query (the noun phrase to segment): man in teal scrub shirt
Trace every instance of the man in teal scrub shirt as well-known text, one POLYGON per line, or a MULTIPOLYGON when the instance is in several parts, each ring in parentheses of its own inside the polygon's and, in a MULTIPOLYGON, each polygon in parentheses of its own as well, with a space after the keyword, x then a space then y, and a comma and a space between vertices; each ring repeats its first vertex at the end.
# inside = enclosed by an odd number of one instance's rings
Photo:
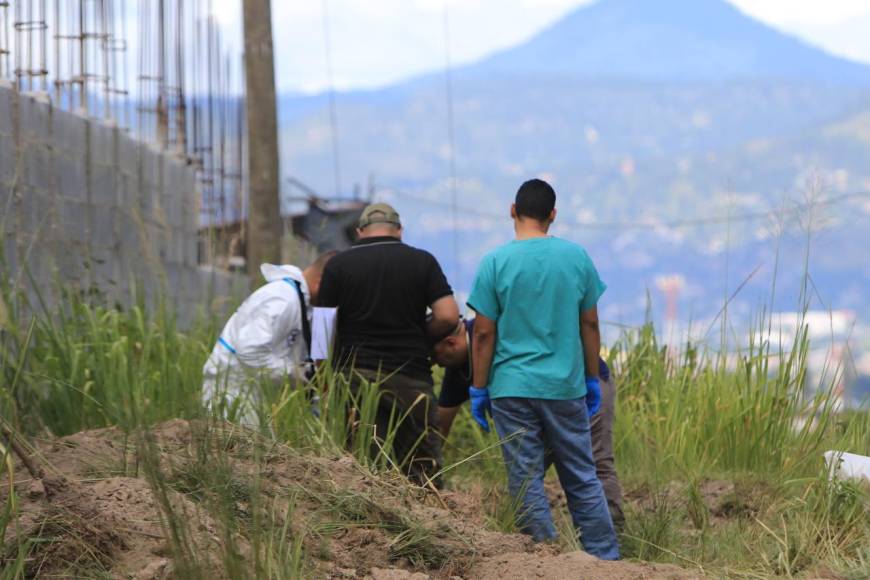
POLYGON ((484 429, 488 429, 485 413, 490 408, 499 437, 509 439, 502 445, 511 493, 521 504, 520 527, 537 541, 550 541, 557 537, 543 484, 546 454, 553 459, 576 528, 586 552, 607 560, 619 559, 617 539, 592 456, 589 416, 597 411, 600 400, 598 360, 600 349, 597 302, 606 288, 583 247, 547 234, 556 216, 554 189, 543 180, 531 180, 521 185, 511 210, 517 239, 483 257, 468 303, 477 314, 472 352, 474 384, 470 389, 473 416, 484 429))

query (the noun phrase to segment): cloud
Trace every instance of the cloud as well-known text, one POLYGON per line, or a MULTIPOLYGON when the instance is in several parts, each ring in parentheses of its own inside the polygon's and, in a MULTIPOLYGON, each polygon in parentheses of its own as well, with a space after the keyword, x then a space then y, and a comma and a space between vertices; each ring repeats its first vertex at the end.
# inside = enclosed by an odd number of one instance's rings
MULTIPOLYGON (((327 0, 334 76, 337 88, 370 88, 387 85, 415 75, 443 68, 445 62, 443 12, 446 1, 449 17, 451 60, 457 65, 473 61, 502 48, 517 44, 579 6, 590 4, 590 0, 384 0, 327 0), (480 32, 485 22, 486 34, 480 32)), ((325 51, 323 9, 325 3, 311 0, 307 2, 272 2, 276 56, 278 90, 318 92, 328 88, 325 51)), ((783 29, 798 32, 812 25, 840 22, 869 11, 867 0, 730 0, 746 13, 783 29)), ((215 2, 215 16, 226 31, 229 41, 238 38, 242 20, 238 2, 215 2)), ((836 37, 816 35, 826 49, 837 51, 836 37)), ((866 35, 867 50, 852 48, 851 54, 870 54, 870 35, 866 35)))
POLYGON ((866 14, 870 8, 866 0, 828 0, 824 2, 817 0, 730 0, 746 13, 771 23, 778 23, 782 25, 797 23, 822 24, 839 22, 862 14, 866 14))

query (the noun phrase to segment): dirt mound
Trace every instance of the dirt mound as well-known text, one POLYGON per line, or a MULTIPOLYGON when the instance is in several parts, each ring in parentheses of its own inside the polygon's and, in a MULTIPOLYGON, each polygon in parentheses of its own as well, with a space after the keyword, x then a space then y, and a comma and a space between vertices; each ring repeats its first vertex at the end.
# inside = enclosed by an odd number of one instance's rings
POLYGON ((487 559, 471 569, 468 577, 480 580, 521 580, 541 578, 567 580, 595 579, 624 580, 646 579, 650 578, 663 579, 681 579, 698 578, 698 574, 667 565, 639 564, 627 562, 609 562, 600 560, 583 552, 571 552, 557 555, 543 555, 531 553, 509 553, 487 559))
MULTIPOLYGON (((675 566, 601 562, 583 553, 557 554, 552 547, 534 546, 526 537, 487 531, 474 514, 474 499, 455 492, 440 495, 410 486, 400 477, 374 477, 349 457, 306 454, 231 425, 174 420, 145 433, 127 435, 116 429, 93 430, 38 445, 40 460, 57 484, 49 485, 23 477, 23 466, 16 464, 17 524, 8 525, 0 552, 0 567, 24 562, 24 576, 109 576, 142 579, 243 576, 283 577, 294 574, 310 577, 391 579, 412 578, 684 578, 692 576, 675 566)), ((8 488, 0 489, 0 506, 7 504, 8 488)))

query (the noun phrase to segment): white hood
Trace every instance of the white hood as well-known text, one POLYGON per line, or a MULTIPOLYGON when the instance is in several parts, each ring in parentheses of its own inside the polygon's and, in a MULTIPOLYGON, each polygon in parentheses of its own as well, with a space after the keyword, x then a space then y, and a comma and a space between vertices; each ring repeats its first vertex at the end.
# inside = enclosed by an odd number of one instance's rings
POLYGON ((291 265, 276 265, 265 263, 260 266, 261 273, 267 282, 272 282, 286 278, 290 278, 300 282, 307 288, 302 270, 295 266, 291 265))

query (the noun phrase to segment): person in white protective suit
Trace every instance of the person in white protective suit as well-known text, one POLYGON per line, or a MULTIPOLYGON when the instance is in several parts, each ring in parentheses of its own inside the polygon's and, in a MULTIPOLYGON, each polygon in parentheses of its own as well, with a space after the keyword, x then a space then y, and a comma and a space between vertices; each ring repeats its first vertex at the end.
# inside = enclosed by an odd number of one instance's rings
POLYGON ((213 412, 233 416, 242 424, 255 427, 259 425, 257 410, 260 397, 259 389, 264 379, 279 383, 286 380, 295 383, 306 381, 312 366, 310 359, 310 333, 312 310, 311 305, 317 298, 324 266, 336 252, 320 255, 314 263, 303 271, 292 265, 262 264, 260 270, 267 283, 251 294, 234 313, 224 327, 203 369, 203 402, 213 412))

